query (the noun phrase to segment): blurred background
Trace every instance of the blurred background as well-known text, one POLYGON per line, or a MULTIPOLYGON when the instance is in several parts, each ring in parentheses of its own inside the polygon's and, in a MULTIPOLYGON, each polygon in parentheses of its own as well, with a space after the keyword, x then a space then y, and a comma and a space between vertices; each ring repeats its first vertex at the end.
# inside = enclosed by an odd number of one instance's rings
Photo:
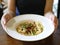
MULTIPOLYGON (((58 19, 60 16, 59 17, 60 13, 60 0, 54 0, 52 9, 54 13, 55 17, 56 15, 58 19)), ((8 10, 7 9, 8 0, 0 0, 0 20, 1 18, 1 17, 3 14, 4 13, 8 10)))

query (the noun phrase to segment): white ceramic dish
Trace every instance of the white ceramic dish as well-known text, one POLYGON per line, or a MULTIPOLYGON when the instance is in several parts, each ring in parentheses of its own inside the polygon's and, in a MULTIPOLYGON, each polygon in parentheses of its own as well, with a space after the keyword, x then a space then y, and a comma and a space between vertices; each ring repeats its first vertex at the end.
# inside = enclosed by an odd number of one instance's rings
POLYGON ((13 38, 24 41, 35 41, 44 39, 51 35, 54 31, 54 26, 52 21, 47 18, 46 17, 34 14, 25 14, 23 15, 17 16, 13 18, 9 21, 8 22, 6 26, 7 27, 5 31, 7 32, 7 34, 13 38), (44 28, 43 32, 37 35, 33 36, 27 36, 19 34, 16 30, 16 28, 15 28, 18 22, 22 21, 23 20, 31 20, 38 21, 42 22, 42 23, 44 27, 44 28))

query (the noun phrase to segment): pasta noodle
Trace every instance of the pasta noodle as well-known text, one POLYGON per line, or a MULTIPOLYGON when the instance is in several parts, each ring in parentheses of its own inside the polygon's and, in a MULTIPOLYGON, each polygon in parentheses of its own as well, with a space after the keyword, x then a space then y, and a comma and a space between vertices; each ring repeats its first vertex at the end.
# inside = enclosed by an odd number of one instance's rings
POLYGON ((18 33, 25 35, 32 36, 32 35, 36 35, 42 32, 43 30, 44 29, 42 24, 40 23, 42 22, 36 22, 32 20, 24 20, 20 22, 16 29, 18 33))

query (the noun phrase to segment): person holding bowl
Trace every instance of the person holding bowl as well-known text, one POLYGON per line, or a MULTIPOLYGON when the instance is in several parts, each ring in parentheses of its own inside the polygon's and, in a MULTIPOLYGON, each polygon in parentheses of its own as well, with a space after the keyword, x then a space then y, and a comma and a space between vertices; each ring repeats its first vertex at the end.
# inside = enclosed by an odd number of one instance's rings
POLYGON ((16 6, 18 8, 19 14, 37 14, 42 15, 52 20, 54 24, 55 28, 57 28, 58 24, 58 19, 57 18, 54 14, 52 10, 53 2, 53 0, 48 0, 50 1, 46 0, 8 0, 8 12, 4 13, 1 19, 2 21, 2 25, 4 29, 6 25, 6 24, 9 20, 15 16, 16 16, 16 6))

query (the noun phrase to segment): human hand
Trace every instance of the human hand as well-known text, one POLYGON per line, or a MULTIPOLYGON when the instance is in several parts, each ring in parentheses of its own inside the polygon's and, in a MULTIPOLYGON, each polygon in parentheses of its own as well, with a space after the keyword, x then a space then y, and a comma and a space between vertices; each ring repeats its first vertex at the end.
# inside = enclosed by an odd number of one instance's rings
POLYGON ((14 17, 14 16, 8 13, 7 13, 3 15, 1 19, 1 22, 3 29, 6 29, 6 24, 10 19, 14 17))
POLYGON ((56 29, 58 25, 58 20, 56 16, 51 12, 49 12, 45 14, 45 18, 46 16, 47 18, 52 20, 54 24, 55 28, 56 29))

